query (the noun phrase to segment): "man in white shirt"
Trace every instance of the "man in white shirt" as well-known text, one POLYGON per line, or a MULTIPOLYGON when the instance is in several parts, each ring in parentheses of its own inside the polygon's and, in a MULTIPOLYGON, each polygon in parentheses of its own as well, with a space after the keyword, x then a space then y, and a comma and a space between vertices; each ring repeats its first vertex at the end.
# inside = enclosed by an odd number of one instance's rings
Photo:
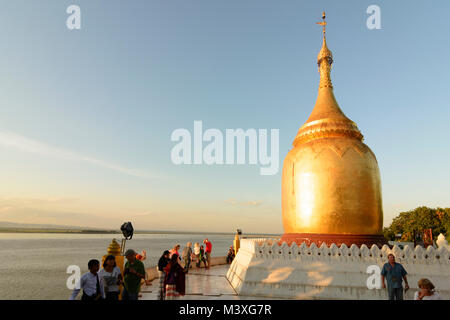
POLYGON ((86 273, 81 277, 79 286, 75 288, 69 300, 74 300, 82 288, 83 290, 82 300, 97 300, 104 299, 105 297, 103 277, 99 276, 98 273, 100 266, 99 260, 93 259, 88 262, 88 267, 90 271, 86 273))

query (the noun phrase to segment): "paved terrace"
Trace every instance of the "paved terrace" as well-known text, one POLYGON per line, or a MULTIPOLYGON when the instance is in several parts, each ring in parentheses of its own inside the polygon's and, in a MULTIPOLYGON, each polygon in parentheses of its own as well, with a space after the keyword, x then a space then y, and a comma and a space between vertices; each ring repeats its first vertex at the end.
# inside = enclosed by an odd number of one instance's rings
MULTIPOLYGON (((262 299, 264 298, 247 296, 238 296, 227 279, 226 274, 230 265, 216 265, 218 266, 213 266, 208 270, 201 268, 191 268, 186 276, 186 295, 180 298, 183 300, 242 300, 262 299)), ((150 286, 143 286, 141 290, 142 295, 141 300, 156 300, 159 288, 159 279, 155 278, 150 286)))

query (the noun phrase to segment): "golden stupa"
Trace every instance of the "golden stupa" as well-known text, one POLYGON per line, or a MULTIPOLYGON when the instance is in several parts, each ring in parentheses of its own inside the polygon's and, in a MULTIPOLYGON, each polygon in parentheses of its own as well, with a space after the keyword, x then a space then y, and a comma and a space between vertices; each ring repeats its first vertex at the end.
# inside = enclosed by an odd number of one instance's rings
POLYGON ((108 247, 107 250, 108 255, 113 255, 115 256, 120 255, 121 251, 121 247, 116 240, 117 239, 112 239, 112 241, 108 247))
POLYGON ((322 242, 329 244, 376 244, 381 245, 386 242, 381 235, 383 218, 380 176, 376 157, 369 147, 363 143, 363 136, 354 122, 347 118, 340 108, 334 96, 330 74, 333 61, 332 53, 327 47, 325 33, 325 13, 323 13, 323 22, 317 23, 323 26, 323 44, 317 58, 320 80, 317 100, 312 112, 304 125, 300 127, 291 149, 284 160, 282 179, 282 217, 285 233, 281 241, 316 243, 319 247, 322 242))

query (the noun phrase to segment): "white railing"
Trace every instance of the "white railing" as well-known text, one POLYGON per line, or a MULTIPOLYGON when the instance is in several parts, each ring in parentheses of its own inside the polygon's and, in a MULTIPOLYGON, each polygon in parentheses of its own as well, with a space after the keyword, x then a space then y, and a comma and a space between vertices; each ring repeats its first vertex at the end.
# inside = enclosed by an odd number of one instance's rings
POLYGON ((344 243, 339 247, 332 243, 329 247, 324 243, 318 248, 314 242, 309 247, 305 242, 300 245, 293 243, 289 246, 285 241, 280 245, 280 238, 248 238, 241 240, 241 249, 255 254, 255 258, 265 256, 267 259, 271 257, 281 259, 289 259, 301 257, 314 257, 318 259, 359 260, 379 262, 387 260, 387 256, 392 253, 400 263, 415 264, 450 264, 449 256, 450 252, 447 246, 443 245, 436 249, 430 246, 426 249, 418 245, 414 249, 407 245, 402 249, 396 245, 391 248, 385 244, 381 249, 377 246, 373 244, 369 249, 365 244, 360 247, 354 245, 347 247, 344 243))

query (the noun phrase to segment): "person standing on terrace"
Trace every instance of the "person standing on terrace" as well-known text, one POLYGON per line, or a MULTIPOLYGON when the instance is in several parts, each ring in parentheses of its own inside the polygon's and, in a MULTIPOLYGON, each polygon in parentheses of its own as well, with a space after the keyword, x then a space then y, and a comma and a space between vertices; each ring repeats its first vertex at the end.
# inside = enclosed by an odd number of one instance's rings
POLYGON ((227 264, 231 264, 235 257, 235 254, 233 246, 230 246, 229 250, 228 251, 226 259, 227 263, 227 264))
POLYGON ((193 258, 192 262, 196 262, 196 266, 198 267, 199 263, 200 247, 200 245, 197 241, 194 245, 193 254, 193 258))
POLYGON ((183 250, 182 254, 182 258, 184 262, 184 266, 187 273, 191 265, 192 247, 192 246, 191 242, 188 242, 183 250))
POLYGON ((212 244, 207 238, 202 242, 204 243, 206 248, 205 249, 205 256, 207 264, 207 267, 205 268, 209 269, 211 264, 211 258, 212 248, 212 244))
POLYGON ((205 251, 203 247, 203 245, 201 245, 199 251, 198 259, 196 267, 201 268, 201 264, 203 261, 206 270, 206 268, 207 268, 205 255, 205 251))
POLYGON ((168 264, 170 260, 169 256, 170 252, 167 250, 165 250, 160 258, 158 262, 159 283, 158 301, 159 300, 164 300, 165 298, 165 287, 164 283, 166 275, 164 270, 165 268, 168 264))
POLYGON ((86 273, 81 277, 79 287, 75 288, 69 300, 74 300, 82 288, 83 294, 81 300, 99 300, 105 298, 105 293, 104 288, 103 277, 99 276, 98 273, 100 266, 100 262, 95 259, 91 259, 88 263, 89 272, 86 273))
POLYGON ((175 300, 180 298, 180 296, 185 296, 185 271, 183 267, 179 264, 179 260, 177 254, 173 254, 168 265, 164 269, 166 275, 164 283, 165 283, 165 288, 166 300, 175 300))
POLYGON ((105 260, 103 264, 103 268, 98 274, 102 277, 105 286, 105 290, 106 300, 119 300, 119 286, 122 280, 122 276, 120 268, 116 266, 115 255, 108 255, 105 260))
POLYGON ((144 279, 146 274, 144 264, 140 260, 136 259, 136 251, 130 249, 125 252, 125 256, 127 260, 124 271, 124 288, 122 294, 122 300, 138 300, 138 297, 141 285, 141 280, 144 279))
POLYGON ((402 278, 405 283, 405 291, 409 289, 408 281, 406 277, 407 273, 403 266, 399 263, 395 263, 395 256, 392 254, 388 254, 388 262, 384 264, 381 274, 382 287, 385 289, 386 287, 385 281, 385 277, 387 281, 387 287, 389 296, 389 300, 403 300, 403 293, 402 278))

